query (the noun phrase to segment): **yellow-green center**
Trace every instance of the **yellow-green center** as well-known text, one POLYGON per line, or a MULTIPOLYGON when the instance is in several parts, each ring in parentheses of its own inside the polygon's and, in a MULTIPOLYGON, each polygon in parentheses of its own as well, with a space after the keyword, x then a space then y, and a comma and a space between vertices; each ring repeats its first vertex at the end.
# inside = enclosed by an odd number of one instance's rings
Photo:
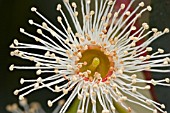
POLYGON ((103 80, 106 79, 107 79, 107 77, 111 75, 112 71, 113 71, 111 67, 115 66, 114 65, 114 63, 110 61, 111 57, 111 56, 105 54, 103 50, 98 46, 89 46, 87 50, 83 51, 81 51, 82 55, 82 56, 78 62, 79 63, 85 63, 85 65, 81 65, 83 66, 79 69, 79 73, 81 73, 88 72, 85 74, 89 73, 87 74, 89 75, 82 75, 86 77, 86 80, 91 80, 89 81, 93 80, 93 78, 97 75, 95 74, 100 75, 100 76, 103 80))

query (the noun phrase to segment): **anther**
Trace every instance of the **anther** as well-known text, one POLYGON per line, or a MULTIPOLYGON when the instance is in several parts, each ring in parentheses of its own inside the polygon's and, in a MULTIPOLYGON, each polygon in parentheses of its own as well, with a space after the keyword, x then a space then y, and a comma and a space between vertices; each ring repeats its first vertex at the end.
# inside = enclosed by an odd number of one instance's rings
POLYGON ((91 2, 91 0, 87 0, 87 4, 90 4, 91 2))
POLYGON ((74 13, 75 18, 76 17, 78 16, 78 12, 76 10, 74 13))
POLYGON ((128 16, 131 14, 130 10, 129 12, 128 10, 125 14, 128 16))
POLYGON ((43 34, 41 29, 37 29, 37 33, 42 35, 43 34))
POLYGON ((152 86, 149 85, 145 86, 145 89, 149 90, 151 87, 152 86))
POLYGON ((18 95, 19 91, 19 90, 16 89, 13 93, 15 94, 13 95, 18 95))
POLYGON ((35 89, 39 88, 39 83, 35 83, 34 86, 35 89))
POLYGON ((164 33, 169 33, 169 29, 167 28, 165 28, 164 31, 164 33))
POLYGON ((158 33, 158 29, 156 28, 152 28, 152 31, 156 33, 157 31, 158 33))
POLYGON ((23 100, 24 98, 23 94, 22 96, 21 94, 19 97, 19 100, 23 100))
POLYGON ((168 83, 170 83, 170 79, 169 78, 165 78, 165 81, 168 83))
POLYGON ((8 47, 13 48, 15 47, 13 43, 8 47))
POLYGON ((90 11, 90 14, 91 16, 94 15, 95 12, 94 11, 90 11))
POLYGON ((10 71, 13 71, 14 69, 14 64, 12 64, 9 68, 10 71))
POLYGON ((37 8, 33 7, 31 9, 32 13, 33 12, 37 11, 37 8))
POLYGON ((72 7, 77 8, 77 6, 75 2, 72 2, 72 7))
POLYGON ((24 84, 24 82, 25 82, 23 78, 20 79, 20 84, 24 84))
POLYGON ((12 51, 11 53, 10 51, 10 55, 13 56, 16 54, 12 51))
POLYGON ((102 110, 102 113, 110 113, 109 110, 102 110))
POLYGON ((41 83, 42 82, 42 78, 40 77, 38 77, 37 82, 37 83, 41 83))
POLYGON ((151 100, 148 99, 145 101, 147 105, 151 105, 152 101, 151 103, 151 100))
POLYGON ((144 29, 149 29, 149 25, 147 23, 143 23, 142 25, 144 29))
POLYGON ((45 54, 46 57, 49 57, 50 56, 50 52, 48 50, 45 54))
POLYGON ((56 85, 55 87, 55 91, 58 92, 60 92, 60 88, 56 85))
POLYGON ((66 94, 68 94, 68 89, 63 89, 63 93, 66 94))
POLYGON ((20 32, 23 33, 26 31, 22 28, 20 28, 20 32))
POLYGON ((144 7, 145 3, 144 5, 144 2, 143 2, 139 3, 140 8, 141 7, 144 7))
POLYGON ((61 4, 58 4, 57 7, 57 11, 61 10, 61 4))
POLYGON ((164 109, 165 109, 165 105, 163 104, 161 104, 161 108, 164 109))
POLYGON ((71 33, 72 30, 71 27, 68 27, 67 30, 68 33, 71 33))
POLYGON ((121 4, 121 9, 124 9, 125 8, 125 4, 121 4))
POLYGON ((53 103, 51 100, 50 101, 49 99, 47 103, 49 107, 52 107, 53 103))
POLYGON ((114 15, 115 18, 118 17, 118 12, 115 12, 114 15))
POLYGON ((39 75, 41 74, 41 70, 40 69, 36 71, 36 74, 39 75))
POLYGON ((153 113, 157 113, 157 110, 155 109, 154 108, 153 113))
POLYGON ((145 49, 149 52, 153 50, 152 47, 148 47, 145 49))
POLYGON ((113 3, 113 1, 111 0, 109 0, 108 5, 112 5, 113 3))
POLYGON ((158 51, 160 53, 164 53, 164 50, 159 48, 158 51))
POLYGON ((157 83, 156 81, 152 79, 151 82, 154 86, 158 84, 157 83))
POLYGON ((62 19, 59 15, 57 18, 57 21, 60 23, 62 23, 62 19))
POLYGON ((78 99, 81 100, 83 99, 83 96, 80 94, 78 94, 78 99))
POLYGON ((83 111, 79 109, 78 111, 77 109, 77 113, 83 113, 83 111))
POLYGON ((28 20, 29 24, 33 25, 34 21, 33 23, 33 20, 28 20))
POLYGON ((48 25, 44 22, 42 22, 42 26, 45 28, 48 28, 48 25))
POLYGON ((136 87, 132 87, 132 92, 136 93, 135 92, 137 91, 136 87))
POLYGON ((152 7, 151 6, 147 6, 147 10, 150 11, 152 10, 152 7))

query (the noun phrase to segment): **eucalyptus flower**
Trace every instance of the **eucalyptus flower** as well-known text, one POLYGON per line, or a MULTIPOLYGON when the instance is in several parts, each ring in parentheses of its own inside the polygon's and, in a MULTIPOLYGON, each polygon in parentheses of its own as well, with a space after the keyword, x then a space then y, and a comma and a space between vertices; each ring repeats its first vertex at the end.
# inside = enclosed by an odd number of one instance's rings
POLYGON ((34 62, 36 66, 18 66, 13 64, 8 68, 12 71, 15 69, 27 69, 36 70, 36 74, 38 75, 37 79, 26 80, 22 77, 20 81, 21 84, 28 83, 29 85, 20 89, 16 89, 14 92, 15 96, 19 94, 19 99, 22 100, 27 95, 36 90, 43 88, 47 88, 55 93, 58 92, 62 93, 62 94, 47 102, 50 107, 70 92, 70 95, 62 107, 59 113, 65 113, 76 97, 80 100, 77 109, 77 113, 88 113, 86 112, 98 113, 98 104, 102 110, 102 113, 113 113, 117 112, 117 108, 115 104, 116 102, 130 113, 133 109, 125 102, 129 102, 140 106, 149 110, 154 113, 160 112, 163 113, 168 113, 163 109, 165 108, 164 104, 161 104, 148 98, 139 91, 142 90, 149 90, 152 84, 154 86, 159 85, 166 86, 170 86, 169 81, 170 83, 169 77, 161 80, 145 80, 138 77, 138 72, 146 71, 164 73, 170 72, 170 71, 165 68, 170 66, 170 54, 166 54, 163 49, 158 48, 158 51, 147 54, 145 54, 154 50, 149 45, 155 40, 170 31, 166 27, 164 31, 160 31, 156 28, 149 29, 149 25, 147 23, 143 23, 139 29, 136 28, 135 24, 139 17, 141 17, 144 12, 152 10, 151 6, 145 6, 144 2, 140 2, 136 8, 132 11, 129 10, 135 1, 136 0, 132 0, 126 7, 124 3, 122 3, 117 11, 113 11, 117 0, 79 0, 81 5, 77 5, 76 1, 71 3, 67 0, 63 0, 64 7, 60 4, 58 4, 56 10, 60 12, 62 16, 58 16, 57 20, 63 29, 60 29, 54 25, 33 6, 30 10, 45 21, 40 24, 32 20, 28 20, 30 24, 37 27, 37 35, 33 35, 25 30, 24 28, 20 28, 20 32, 35 40, 36 44, 21 43, 16 38, 10 48, 16 49, 11 52, 11 56, 16 56, 34 62), (136 44, 140 41, 147 37, 150 37, 141 44, 136 44), (137 84, 143 83, 147 84, 145 87, 137 84), (68 12, 64 12, 62 8, 66 8, 68 12), (69 13, 70 17, 66 17, 66 13, 69 13), (74 26, 70 25, 70 18, 74 26), (48 77, 43 76, 48 73, 48 77), (81 8, 81 12, 77 10, 81 8), (95 4, 92 6, 91 2, 95 4))

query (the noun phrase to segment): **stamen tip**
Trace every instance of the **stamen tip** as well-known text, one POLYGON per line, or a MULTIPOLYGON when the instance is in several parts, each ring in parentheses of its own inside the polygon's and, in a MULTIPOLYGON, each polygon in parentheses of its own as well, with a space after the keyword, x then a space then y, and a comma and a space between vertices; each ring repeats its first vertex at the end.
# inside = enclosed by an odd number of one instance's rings
POLYGON ((159 48, 158 51, 160 53, 164 53, 164 50, 159 48))
POLYGON ((72 2, 72 6, 73 8, 77 8, 77 6, 75 2, 72 2))
POLYGON ((158 29, 156 28, 152 28, 152 31, 156 33, 157 31, 158 33, 158 29))
POLYGON ((106 110, 102 110, 102 113, 110 113, 109 110, 105 109, 106 110))
POLYGON ((169 33, 169 28, 165 28, 164 31, 164 33, 169 33))
POLYGON ((57 7, 56 11, 57 9, 57 11, 61 10, 61 4, 58 4, 57 7))
POLYGON ((13 93, 14 95, 18 95, 19 92, 20 91, 16 89, 13 93))
POLYGON ((154 108, 153 113, 157 113, 157 109, 155 109, 154 108))
POLYGON ((42 82, 42 78, 40 77, 38 77, 37 82, 37 83, 41 83, 42 82))
POLYGON ((31 9, 32 13, 33 12, 37 11, 37 8, 33 7, 31 9))
POLYGON ((147 6, 148 11, 151 11, 152 9, 152 7, 151 6, 147 6))
POLYGON ((20 28, 20 32, 23 33, 26 31, 22 28, 20 28))
POLYGON ((19 100, 23 100, 24 98, 24 96, 20 95, 19 98, 19 100))
POLYGON ((47 103, 49 107, 52 107, 53 104, 51 100, 47 100, 49 101, 47 103))
POLYGON ((113 1, 111 0, 109 0, 108 5, 112 5, 113 3, 113 1))
POLYGON ((161 104, 161 108, 164 109, 165 109, 165 105, 163 104, 161 104))
POLYGON ((148 89, 148 91, 151 87, 152 86, 148 85, 144 87, 146 88, 144 89, 148 89))
POLYGON ((87 0, 87 4, 90 4, 91 2, 91 0, 87 0))
POLYGON ((33 20, 28 20, 29 24, 33 25, 34 21, 33 23, 33 20))
POLYGON ((14 69, 14 64, 12 64, 9 68, 10 71, 13 71, 14 69))
POLYGON ((17 39, 14 39, 14 43, 17 47, 18 46, 18 42, 19 43, 17 39))
POLYGON ((24 82, 24 78, 21 78, 20 80, 20 84, 24 84, 25 80, 24 82))
POLYGON ((145 3, 144 5, 144 2, 140 2, 139 5, 140 7, 144 7, 145 3))
POLYGON ((121 9, 124 9, 125 8, 125 4, 121 4, 121 9))
POLYGON ((36 74, 39 75, 41 74, 41 70, 40 69, 36 71, 36 74))
POLYGON ((153 50, 152 47, 148 47, 145 49, 149 52, 153 50))
POLYGON ((15 47, 13 43, 8 47, 13 48, 15 47))
POLYGON ((165 78, 165 81, 168 83, 170 83, 170 79, 169 78, 165 78))
POLYGON ((57 18, 57 21, 60 23, 62 23, 62 19, 59 15, 57 18))
POLYGON ((149 25, 147 23, 143 23, 142 25, 144 29, 149 29, 149 25))
POLYGON ((42 22, 42 26, 45 28, 48 28, 47 24, 44 22, 42 22))
POLYGON ((37 33, 39 34, 43 34, 41 29, 37 29, 37 33))

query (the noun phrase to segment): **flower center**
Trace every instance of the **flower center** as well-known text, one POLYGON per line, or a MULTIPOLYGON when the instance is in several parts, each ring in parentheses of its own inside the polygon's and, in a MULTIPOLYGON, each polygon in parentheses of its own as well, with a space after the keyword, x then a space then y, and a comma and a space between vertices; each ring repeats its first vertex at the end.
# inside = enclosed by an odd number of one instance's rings
POLYGON ((84 77, 86 81, 87 80, 94 81, 92 80, 97 79, 104 81, 103 82, 107 80, 110 75, 111 77, 111 75, 113 72, 114 63, 110 54, 107 53, 104 49, 99 46, 88 46, 88 48, 89 49, 80 51, 82 56, 81 57, 79 61, 78 60, 78 64, 81 64, 77 67, 79 67, 79 72, 78 70, 79 75, 84 77))

